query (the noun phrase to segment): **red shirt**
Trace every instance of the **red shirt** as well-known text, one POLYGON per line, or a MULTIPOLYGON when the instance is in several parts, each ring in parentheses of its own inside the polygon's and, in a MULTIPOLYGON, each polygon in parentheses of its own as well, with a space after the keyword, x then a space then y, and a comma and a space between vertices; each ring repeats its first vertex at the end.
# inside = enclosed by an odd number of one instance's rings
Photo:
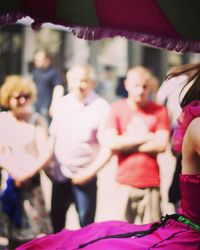
MULTIPOLYGON (((159 105, 153 102, 148 102, 145 108, 134 111, 127 103, 127 99, 124 99, 117 102, 112 105, 109 118, 107 123, 107 127, 113 128, 117 129, 119 136, 130 131, 133 123, 135 123, 134 128, 132 131, 134 134, 134 129, 137 134, 137 129, 145 129, 151 132, 155 132, 159 130, 164 129, 170 131, 170 124, 168 115, 167 110, 164 106, 159 105)), ((128 154, 122 153, 118 154, 118 160, 119 166, 117 172, 117 181, 122 184, 130 185, 131 186, 140 188, 151 187, 159 187, 160 183, 159 173, 159 169, 156 157, 146 153, 135 152, 137 153, 128 154)))

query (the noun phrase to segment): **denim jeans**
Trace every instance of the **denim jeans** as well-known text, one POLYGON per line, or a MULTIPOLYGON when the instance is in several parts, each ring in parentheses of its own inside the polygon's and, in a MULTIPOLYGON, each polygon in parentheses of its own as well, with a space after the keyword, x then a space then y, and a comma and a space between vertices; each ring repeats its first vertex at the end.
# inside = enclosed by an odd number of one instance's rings
POLYGON ((51 216, 54 232, 58 232, 65 227, 66 215, 68 209, 72 202, 74 203, 79 217, 79 222, 81 227, 85 226, 93 222, 95 217, 96 208, 97 186, 97 180, 96 178, 84 185, 73 185, 69 179, 64 182, 60 183, 53 183, 52 193, 51 208, 51 216))

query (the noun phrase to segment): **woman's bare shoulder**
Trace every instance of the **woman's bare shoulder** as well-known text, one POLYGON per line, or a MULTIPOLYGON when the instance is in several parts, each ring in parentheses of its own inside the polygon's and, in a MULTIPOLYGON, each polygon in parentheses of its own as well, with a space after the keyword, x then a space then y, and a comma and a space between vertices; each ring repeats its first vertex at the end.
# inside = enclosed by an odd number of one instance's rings
POLYGON ((200 117, 196 117, 190 124, 188 127, 187 132, 189 141, 190 141, 192 149, 193 148, 200 156, 200 117))
POLYGON ((197 130, 199 133, 200 127, 200 116, 195 118, 191 121, 191 122, 188 127, 188 129, 190 132, 191 133, 195 135, 195 134, 197 130))

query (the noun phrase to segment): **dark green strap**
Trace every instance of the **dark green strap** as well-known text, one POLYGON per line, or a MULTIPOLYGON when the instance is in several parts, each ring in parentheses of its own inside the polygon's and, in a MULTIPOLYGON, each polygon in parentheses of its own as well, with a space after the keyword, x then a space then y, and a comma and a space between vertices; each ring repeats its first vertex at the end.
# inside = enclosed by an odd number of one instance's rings
POLYGON ((179 215, 178 221, 187 225, 199 232, 200 232, 200 225, 197 224, 193 222, 189 219, 182 215, 179 215))

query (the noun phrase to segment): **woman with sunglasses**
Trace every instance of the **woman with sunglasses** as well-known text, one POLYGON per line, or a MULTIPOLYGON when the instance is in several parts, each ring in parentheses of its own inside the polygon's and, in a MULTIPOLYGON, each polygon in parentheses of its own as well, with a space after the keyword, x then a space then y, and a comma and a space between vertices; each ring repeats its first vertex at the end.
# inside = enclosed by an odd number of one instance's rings
POLYGON ((47 126, 43 117, 37 113, 33 112, 32 105, 36 98, 36 88, 33 82, 23 77, 17 75, 7 76, 0 90, 0 104, 6 111, 0 112, 0 167, 5 170, 8 176, 5 189, 0 196, 0 232, 3 231, 9 242, 9 249, 14 249, 19 245, 36 237, 42 234, 46 234, 51 232, 50 220, 45 208, 44 200, 41 188, 39 170, 46 166, 50 158, 48 147, 48 139, 47 126))

